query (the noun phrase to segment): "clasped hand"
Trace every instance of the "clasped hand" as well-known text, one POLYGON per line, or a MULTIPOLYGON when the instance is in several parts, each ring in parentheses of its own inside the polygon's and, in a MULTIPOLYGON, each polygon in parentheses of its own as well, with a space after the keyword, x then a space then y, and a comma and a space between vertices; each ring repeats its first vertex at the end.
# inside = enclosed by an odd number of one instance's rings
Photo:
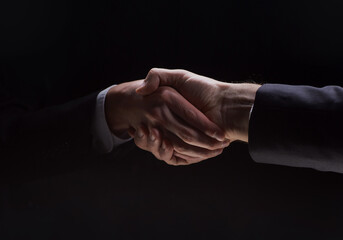
POLYGON ((124 83, 111 88, 106 96, 105 106, 106 120, 113 134, 122 138, 133 137, 136 145, 142 149, 150 152, 157 158, 171 165, 183 165, 195 163, 218 155, 234 140, 245 140, 247 129, 247 114, 250 110, 252 104, 249 98, 242 98, 235 108, 231 109, 228 115, 227 102, 231 102, 237 91, 234 84, 230 85, 202 76, 183 70, 155 69, 150 70, 145 79, 124 83), (230 121, 234 118, 238 121, 230 121))

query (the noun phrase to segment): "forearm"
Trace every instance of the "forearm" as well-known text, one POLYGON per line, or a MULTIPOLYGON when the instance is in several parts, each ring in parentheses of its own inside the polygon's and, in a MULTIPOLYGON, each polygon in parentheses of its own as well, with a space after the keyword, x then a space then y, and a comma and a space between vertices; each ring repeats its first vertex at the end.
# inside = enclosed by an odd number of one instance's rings
POLYGON ((343 173, 343 148, 341 139, 343 134, 343 128, 341 127, 343 120, 343 88, 336 86, 331 86, 323 88, 317 88, 306 86, 295 86, 275 84, 266 84, 257 92, 256 99, 250 121, 249 140, 249 148, 252 158, 257 162, 278 164, 282 165, 313 168, 324 171, 331 171, 343 173))
POLYGON ((11 114, 9 109, 2 115, 1 122, 1 138, 0 142, 1 152, 11 159, 39 159, 43 161, 48 161, 55 159, 59 156, 65 156, 69 154, 73 154, 80 155, 88 153, 91 149, 91 136, 90 131, 92 116, 93 118, 96 97, 96 93, 77 100, 61 105, 35 111, 26 112, 11 114))

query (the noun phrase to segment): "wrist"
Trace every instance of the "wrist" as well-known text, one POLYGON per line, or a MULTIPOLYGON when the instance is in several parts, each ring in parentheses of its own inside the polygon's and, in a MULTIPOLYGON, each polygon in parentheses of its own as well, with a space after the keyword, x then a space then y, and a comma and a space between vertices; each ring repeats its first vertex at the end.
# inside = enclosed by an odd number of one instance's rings
POLYGON ((239 84, 227 83, 223 83, 221 87, 222 88, 221 103, 221 111, 226 137, 233 141, 238 140, 248 142, 248 136, 249 124, 250 112, 255 101, 256 92, 261 85, 244 83, 239 84))
POLYGON ((106 95, 105 102, 105 116, 107 124, 111 132, 116 136, 123 139, 131 137, 127 134, 129 127, 128 121, 126 121, 123 107, 125 99, 124 89, 122 84, 120 84, 111 88, 110 88, 106 95))

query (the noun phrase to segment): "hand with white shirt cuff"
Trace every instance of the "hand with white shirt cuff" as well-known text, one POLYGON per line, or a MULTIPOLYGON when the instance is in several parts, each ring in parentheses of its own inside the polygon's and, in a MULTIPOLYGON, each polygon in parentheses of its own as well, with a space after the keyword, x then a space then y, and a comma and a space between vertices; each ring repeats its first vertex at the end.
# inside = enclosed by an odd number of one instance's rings
POLYGON ((208 119, 205 115, 186 100, 174 89, 167 87, 162 87, 149 96, 143 96, 134 91, 142 84, 143 80, 139 80, 116 85, 104 90, 98 95, 96 113, 93 132, 94 138, 94 147, 103 153, 110 152, 116 144, 130 140, 130 134, 135 137, 134 139, 137 146, 153 153, 155 157, 172 165, 183 165, 198 162, 208 158, 216 156, 222 152, 223 148, 227 146, 229 142, 225 141, 224 132, 215 124, 208 119))

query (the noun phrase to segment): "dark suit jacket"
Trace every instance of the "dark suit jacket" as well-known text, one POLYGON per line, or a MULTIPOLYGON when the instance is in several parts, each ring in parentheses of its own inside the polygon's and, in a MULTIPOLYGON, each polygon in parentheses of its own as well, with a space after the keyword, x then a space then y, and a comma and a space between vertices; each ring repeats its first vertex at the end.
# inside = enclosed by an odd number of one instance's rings
POLYGON ((259 162, 301 167, 308 167, 324 171, 330 171, 343 173, 343 143, 342 139, 343 133, 343 88, 336 86, 329 86, 321 88, 317 88, 308 86, 295 86, 275 84, 264 84, 257 92, 256 98, 250 121, 249 132, 249 142, 250 154, 255 161, 259 162))
POLYGON ((48 175, 54 172, 62 170, 64 172, 74 168, 82 163, 88 162, 85 160, 95 153, 92 149, 91 125, 94 112, 97 93, 94 93, 82 98, 63 104, 36 110, 32 110, 23 103, 14 100, 3 98, 0 104, 0 127, 1 179, 22 180, 28 177, 31 179, 44 175, 48 175))
POLYGON ((87 15, 80 5, 74 6, 77 2, 59 1, 32 1, 29 5, 23 1, 17 2, 2 2, 0 8, 2 18, 0 26, 1 35, 0 46, 0 171, 0 178, 19 180, 24 175, 30 175, 35 178, 42 175, 49 175, 53 172, 65 171, 79 167, 89 159, 93 153, 91 147, 92 138, 90 129, 95 107, 97 93, 102 89, 114 83, 114 79, 105 83, 103 79, 104 53, 104 44, 102 32, 99 26, 102 20, 103 13, 96 10, 99 6, 95 4, 93 8, 93 15, 87 15))

